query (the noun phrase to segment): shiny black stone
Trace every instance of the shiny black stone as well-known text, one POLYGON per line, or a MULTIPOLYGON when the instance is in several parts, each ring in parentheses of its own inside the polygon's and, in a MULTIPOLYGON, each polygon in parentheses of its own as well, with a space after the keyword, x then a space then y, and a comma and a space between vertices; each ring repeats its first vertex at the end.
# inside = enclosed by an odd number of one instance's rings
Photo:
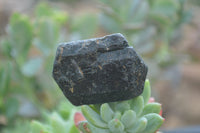
POLYGON ((142 93, 147 73, 147 67, 142 60, 137 54, 132 47, 128 46, 128 42, 123 35, 118 33, 119 34, 114 34, 105 36, 105 37, 65 43, 60 44, 58 47, 54 63, 53 70, 53 76, 55 80, 59 86, 62 90, 64 94, 69 100, 72 104, 76 105, 91 104, 95 104, 118 101, 127 100, 137 96, 142 93))

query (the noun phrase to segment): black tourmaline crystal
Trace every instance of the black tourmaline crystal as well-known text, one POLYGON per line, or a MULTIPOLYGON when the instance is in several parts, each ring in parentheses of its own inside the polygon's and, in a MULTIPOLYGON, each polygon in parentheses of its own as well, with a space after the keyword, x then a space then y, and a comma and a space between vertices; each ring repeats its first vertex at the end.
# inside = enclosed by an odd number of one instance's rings
POLYGON ((62 90, 64 94, 69 100, 72 104, 76 105, 91 104, 95 104, 118 101, 127 100, 137 96, 141 94, 143 90, 145 80, 147 73, 147 67, 142 60, 134 50, 133 47, 130 47, 127 42, 123 35, 118 33, 119 34, 114 34, 105 36, 105 37, 86 40, 63 43, 58 46, 53 69, 53 76, 55 80, 59 86, 62 90))

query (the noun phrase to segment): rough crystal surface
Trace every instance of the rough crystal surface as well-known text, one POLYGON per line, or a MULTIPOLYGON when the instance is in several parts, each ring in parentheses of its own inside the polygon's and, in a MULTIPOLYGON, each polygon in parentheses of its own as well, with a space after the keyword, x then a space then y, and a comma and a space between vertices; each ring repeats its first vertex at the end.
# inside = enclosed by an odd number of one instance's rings
POLYGON ((58 46, 54 63, 53 70, 53 76, 55 80, 65 95, 69 100, 72 104, 77 105, 90 104, 94 104, 127 100, 137 96, 142 93, 147 73, 147 67, 142 60, 134 50, 133 47, 129 46, 127 41, 123 35, 119 33, 115 34, 111 34, 101 38, 97 38, 85 40, 63 43, 58 46))

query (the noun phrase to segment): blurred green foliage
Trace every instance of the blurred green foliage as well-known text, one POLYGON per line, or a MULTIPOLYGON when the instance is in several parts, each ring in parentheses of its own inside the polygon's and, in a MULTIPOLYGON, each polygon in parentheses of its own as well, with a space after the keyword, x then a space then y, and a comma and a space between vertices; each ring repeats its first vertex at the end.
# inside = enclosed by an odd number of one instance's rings
POLYGON ((76 109, 73 108, 73 105, 65 101, 66 102, 61 102, 61 103, 58 107, 58 108, 55 112, 51 113, 47 113, 42 116, 45 116, 45 121, 44 123, 35 120, 30 123, 31 130, 30 133, 42 133, 40 132, 49 133, 79 133, 78 129, 75 126, 73 120, 73 116, 76 110, 76 109))
POLYGON ((172 52, 169 47, 171 42, 175 36, 175 33, 180 29, 181 25, 189 21, 191 17, 190 11, 185 8, 185 4, 186 0, 124 0, 109 0, 111 1, 105 0, 100 0, 103 4, 101 8, 103 9, 100 17, 100 21, 102 26, 106 31, 111 33, 114 32, 120 32, 124 34, 128 37, 129 42, 143 55, 143 57, 154 59, 159 65, 165 66, 173 60, 170 57, 172 56, 172 52))
POLYGON ((71 34, 75 36, 77 38, 73 38, 75 39, 90 38, 92 34, 93 35, 97 30, 98 26, 98 20, 96 15, 94 14, 81 14, 83 15, 75 16, 77 17, 73 19, 71 25, 70 30, 71 34))
MULTIPOLYGON (((67 21, 68 16, 66 13, 54 10, 45 4, 40 4, 36 9, 35 17, 36 18, 32 19, 22 14, 14 13, 10 19, 7 29, 7 34, 1 38, 0 53, 0 94, 0 98, 1 102, 0 107, 0 114, 6 118, 7 123, 12 123, 19 114, 20 109, 23 107, 24 101, 29 101, 29 104, 38 110, 45 108, 52 108, 56 101, 52 101, 50 97, 54 97, 54 100, 58 99, 58 96, 55 84, 51 80, 51 67, 53 63, 53 53, 55 52, 56 46, 60 39, 61 33, 62 28, 67 21)), ((32 117, 38 117, 37 115, 32 117)))
MULTIPOLYGON (((54 9, 45 3, 41 3, 35 8, 34 17, 29 17, 23 14, 15 13, 11 16, 7 29, 6 28, 7 34, 1 37, 0 50, 0 113, 1 119, 3 118, 4 122, 0 121, 0 125, 6 125, 8 129, 15 125, 16 131, 13 130, 12 132, 20 131, 21 127, 15 124, 23 118, 29 119, 36 118, 43 116, 42 112, 53 109, 60 100, 64 99, 64 97, 60 92, 58 88, 53 81, 51 74, 55 51, 58 43, 64 41, 70 41, 68 40, 87 38, 93 36, 97 29, 97 17, 93 14, 84 14, 78 17, 70 16, 65 12, 54 9)), ((67 117, 67 112, 63 110, 58 110, 60 117, 67 117)), ((54 117, 54 114, 49 114, 48 117, 54 117)))
POLYGON ((129 43, 134 45, 135 49, 147 59, 153 60, 162 66, 166 66, 173 61, 172 56, 171 45, 174 38, 179 31, 182 25, 190 20, 191 14, 185 7, 186 0, 101 0, 96 3, 101 5, 101 12, 98 17, 97 13, 84 13, 77 15, 71 14, 63 11, 57 10, 44 3, 40 3, 36 8, 32 16, 28 16, 20 13, 14 13, 11 17, 5 33, 7 34, 0 37, 0 128, 5 127, 2 133, 16 133, 27 132, 31 128, 32 132, 35 133, 38 127, 48 132, 53 133, 53 130, 58 128, 62 131, 76 130, 73 125, 71 117, 73 114, 73 106, 61 103, 57 109, 56 106, 61 100, 65 99, 61 92, 52 80, 51 74, 54 57, 57 45, 60 42, 67 41, 90 38, 95 36, 104 29, 103 34, 118 32, 125 34, 128 38, 129 43), (41 122, 35 120, 30 123, 32 118, 41 120, 41 122), (54 110, 54 112, 49 114, 50 110, 54 110))
POLYGON ((32 120, 31 122, 26 120, 18 120, 14 127, 8 128, 3 130, 3 133, 44 133, 79 133, 78 129, 75 126, 73 120, 74 113, 77 111, 77 107, 76 110, 69 102, 63 101, 64 102, 60 102, 60 104, 55 108, 54 112, 51 113, 47 111, 46 110, 42 112, 42 119, 44 119, 40 121, 36 120, 32 120))

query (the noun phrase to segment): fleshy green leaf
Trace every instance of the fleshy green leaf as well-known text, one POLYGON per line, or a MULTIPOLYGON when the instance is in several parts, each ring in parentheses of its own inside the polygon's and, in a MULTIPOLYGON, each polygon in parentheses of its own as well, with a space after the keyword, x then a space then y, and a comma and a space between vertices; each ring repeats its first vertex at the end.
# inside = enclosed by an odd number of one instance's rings
POLYGON ((110 107, 109 104, 105 103, 106 104, 102 104, 100 110, 101 118, 106 122, 108 122, 113 119, 114 112, 113 111, 110 107))
POLYGON ((138 97, 132 99, 130 102, 131 109, 135 111, 137 115, 137 117, 138 115, 139 117, 142 112, 144 105, 143 97, 142 96, 138 96, 138 97))
POLYGON ((145 115, 151 113, 155 113, 159 114, 159 113, 161 109, 161 104, 157 103, 150 103, 146 105, 144 106, 146 107, 144 107, 142 115, 145 115))
POLYGON ((114 118, 117 119, 121 119, 121 113, 118 111, 114 113, 114 118))
POLYGON ((99 114, 100 114, 100 110, 101 104, 91 104, 93 105, 89 105, 93 110, 99 114))
POLYGON ((88 127, 89 123, 85 121, 81 121, 78 125, 78 128, 84 133, 92 133, 92 132, 89 126, 88 127))
POLYGON ((133 127, 135 123, 137 120, 136 113, 132 110, 128 110, 122 115, 121 120, 122 122, 125 127, 126 128, 133 127))
POLYGON ((111 120, 108 124, 108 126, 109 128, 112 133, 123 133, 124 131, 124 125, 118 120, 120 119, 115 119, 111 120))
POLYGON ((85 117, 88 121, 89 122, 95 126, 102 128, 107 128, 107 124, 101 119, 100 115, 93 110, 93 109, 86 105, 85 105, 81 107, 82 111, 82 112, 85 117))
POLYGON ((147 79, 145 82, 144 89, 142 95, 144 100, 144 104, 145 106, 148 102, 151 95, 151 89, 149 80, 147 79))
POLYGON ((144 116, 147 120, 148 122, 147 121, 147 126, 145 130, 144 129, 143 133, 153 133, 158 129, 159 129, 162 124, 164 120, 163 119, 160 115, 153 113, 149 114, 148 114, 144 116))
POLYGON ((122 113, 125 111, 130 109, 130 105, 129 105, 128 101, 123 101, 121 102, 117 102, 115 105, 115 111, 118 111, 122 113))
POLYGON ((98 128, 89 123, 85 121, 83 121, 79 123, 78 128, 84 133, 110 133, 109 129, 106 129, 98 128))
POLYGON ((143 130, 146 128, 147 124, 147 119, 145 117, 141 117, 143 118, 140 118, 136 124, 134 124, 136 125, 125 130, 129 133, 141 133, 142 132, 143 133, 143 130))

